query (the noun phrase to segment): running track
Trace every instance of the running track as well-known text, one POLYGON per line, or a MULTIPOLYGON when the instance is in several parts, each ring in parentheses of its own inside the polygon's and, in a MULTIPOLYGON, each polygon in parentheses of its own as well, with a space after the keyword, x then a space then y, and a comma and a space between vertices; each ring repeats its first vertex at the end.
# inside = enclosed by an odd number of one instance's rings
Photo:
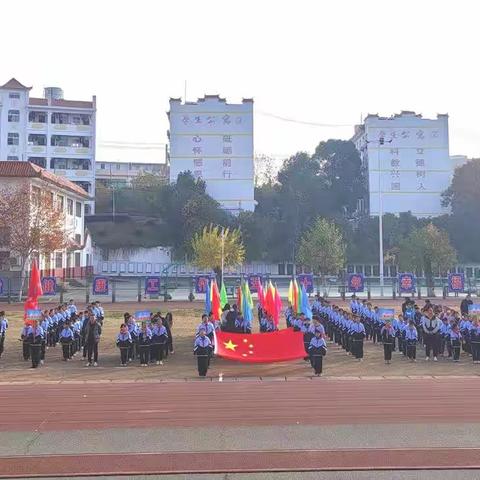
MULTIPOLYGON (((0 385, 0 431, 63 431, 85 429, 175 427, 290 425, 295 424, 324 425, 371 423, 480 423, 480 378, 446 378, 361 380, 316 379, 292 381, 202 381, 146 383, 12 385, 0 385)), ((89 455, 0 457, 0 478, 30 476, 75 476, 87 474, 200 473, 319 470, 347 470, 480 468, 480 448, 430 449, 428 455, 421 449, 401 449, 386 449, 381 453, 377 449, 276 451, 248 452, 243 451, 196 453, 180 452, 165 454, 153 453, 105 454, 89 455)))

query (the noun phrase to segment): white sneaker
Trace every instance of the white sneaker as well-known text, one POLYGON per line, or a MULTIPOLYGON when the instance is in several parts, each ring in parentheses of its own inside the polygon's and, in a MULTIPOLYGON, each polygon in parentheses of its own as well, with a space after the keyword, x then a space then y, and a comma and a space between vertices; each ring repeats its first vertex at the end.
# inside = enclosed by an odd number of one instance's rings
POLYGON ((89 363, 85 363, 87 364, 84 366, 89 367, 91 366, 91 363, 87 362, 89 363))
POLYGON ((98 366, 98 363, 96 362, 94 362, 93 366, 96 367, 98 366))
POLYGON ((435 355, 433 358, 433 362, 434 360, 435 362, 439 360, 437 358, 435 355))
POLYGON ((425 361, 429 361, 430 359, 430 357, 426 357, 425 360, 425 361))
POLYGON ((159 364, 162 365, 163 365, 163 361, 160 361, 159 364))
POLYGON ((160 361, 156 361, 156 365, 160 365, 160 361))
POLYGON ((44 365, 44 360, 40 360, 40 364, 43 365, 44 365))

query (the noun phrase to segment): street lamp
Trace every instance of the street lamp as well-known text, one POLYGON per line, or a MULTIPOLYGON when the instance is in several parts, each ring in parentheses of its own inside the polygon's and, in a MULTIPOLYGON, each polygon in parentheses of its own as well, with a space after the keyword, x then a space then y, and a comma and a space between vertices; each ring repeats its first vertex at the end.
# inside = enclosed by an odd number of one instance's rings
MULTIPOLYGON (((366 140, 366 143, 378 143, 377 155, 378 175, 378 185, 379 207, 379 264, 380 296, 383 297, 384 293, 384 265, 383 242, 383 198, 381 188, 381 179, 380 156, 380 147, 385 144, 385 137, 380 137, 378 141, 372 141, 366 140)), ((391 144, 392 139, 386 142, 391 144)))

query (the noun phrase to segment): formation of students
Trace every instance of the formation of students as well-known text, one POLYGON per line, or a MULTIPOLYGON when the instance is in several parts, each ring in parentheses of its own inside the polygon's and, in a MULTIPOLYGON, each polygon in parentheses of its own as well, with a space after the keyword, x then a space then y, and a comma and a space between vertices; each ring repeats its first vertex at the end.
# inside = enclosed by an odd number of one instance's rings
POLYGON ((121 366, 126 367, 128 363, 138 358, 142 367, 146 367, 150 364, 163 365, 163 361, 170 354, 174 354, 173 345, 172 329, 173 323, 173 316, 169 311, 164 318, 160 312, 150 315, 150 320, 142 321, 139 326, 134 316, 127 312, 124 315, 124 323, 121 324, 120 331, 117 336, 116 344, 120 351, 120 362, 121 366))

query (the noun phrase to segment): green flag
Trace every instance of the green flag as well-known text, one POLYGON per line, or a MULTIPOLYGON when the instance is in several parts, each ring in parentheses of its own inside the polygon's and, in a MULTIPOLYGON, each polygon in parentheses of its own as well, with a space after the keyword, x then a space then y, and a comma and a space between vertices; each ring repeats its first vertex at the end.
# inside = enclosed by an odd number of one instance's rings
POLYGON ((224 307, 228 302, 227 294, 226 291, 225 284, 223 281, 222 284, 220 294, 220 303, 222 310, 224 307))

